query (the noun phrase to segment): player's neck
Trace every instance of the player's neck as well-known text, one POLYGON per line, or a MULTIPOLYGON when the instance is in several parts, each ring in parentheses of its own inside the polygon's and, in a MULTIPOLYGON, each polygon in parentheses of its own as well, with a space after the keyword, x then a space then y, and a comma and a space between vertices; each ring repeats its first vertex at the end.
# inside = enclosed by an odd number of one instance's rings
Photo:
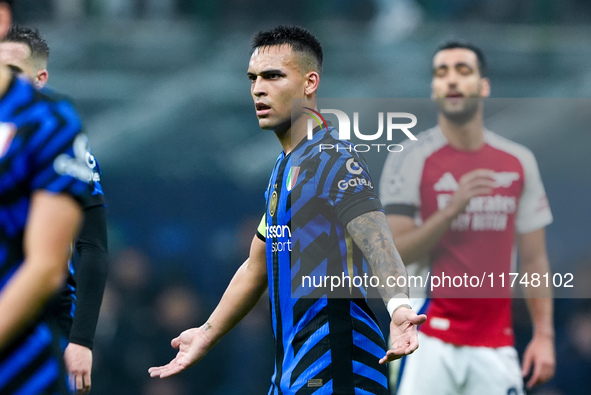
POLYGON ((452 121, 440 113, 438 116, 438 123, 444 136, 445 136, 451 146, 457 149, 471 151, 480 149, 484 144, 484 127, 482 117, 482 112, 478 111, 472 119, 465 123, 459 124, 452 121))
POLYGON ((12 74, 8 67, 1 66, 0 69, 0 97, 3 96, 6 91, 7 90, 10 83, 12 74))
POLYGON ((285 155, 289 154, 306 136, 307 131, 306 126, 306 121, 305 117, 300 117, 283 133, 275 133, 284 151, 285 155))

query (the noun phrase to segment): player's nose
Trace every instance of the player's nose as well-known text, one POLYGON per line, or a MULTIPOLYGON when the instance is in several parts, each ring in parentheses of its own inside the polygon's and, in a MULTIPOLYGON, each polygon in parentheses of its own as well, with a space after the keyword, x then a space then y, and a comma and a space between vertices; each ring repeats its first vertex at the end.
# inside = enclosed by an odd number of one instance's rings
POLYGON ((262 96, 266 94, 265 84, 264 83, 264 79, 259 76, 258 75, 255 81, 253 81, 251 89, 254 96, 258 97, 262 96))

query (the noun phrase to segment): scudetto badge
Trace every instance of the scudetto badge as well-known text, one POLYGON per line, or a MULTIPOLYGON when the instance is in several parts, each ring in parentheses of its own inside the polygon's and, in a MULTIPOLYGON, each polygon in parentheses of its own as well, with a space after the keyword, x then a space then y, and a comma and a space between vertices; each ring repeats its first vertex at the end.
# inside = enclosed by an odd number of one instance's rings
POLYGON ((269 205, 269 212, 271 216, 274 216, 276 211, 278 199, 278 196, 277 191, 273 191, 273 193, 272 193, 269 205))

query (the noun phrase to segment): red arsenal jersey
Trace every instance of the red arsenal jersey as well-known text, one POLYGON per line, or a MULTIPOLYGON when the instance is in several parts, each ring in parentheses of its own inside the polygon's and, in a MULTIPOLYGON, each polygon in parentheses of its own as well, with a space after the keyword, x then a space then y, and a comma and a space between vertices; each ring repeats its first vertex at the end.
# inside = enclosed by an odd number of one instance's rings
POLYGON ((418 135, 418 140, 403 142, 404 150, 398 153, 390 153, 385 165, 380 185, 380 197, 387 213, 414 216, 418 225, 448 204, 458 187, 458 181, 464 174, 476 169, 492 169, 495 173, 495 188, 490 195, 473 197, 464 211, 455 218, 450 227, 429 254, 431 264, 429 275, 444 281, 428 296, 432 299, 427 311, 428 319, 421 329, 425 333, 452 344, 495 347, 510 345, 514 343, 511 318, 511 289, 508 285, 509 276, 505 277, 505 286, 501 287, 501 275, 516 271, 513 265, 515 233, 528 233, 546 226, 553 221, 535 158, 528 148, 485 130, 485 144, 477 151, 463 151, 451 147, 439 128, 435 127, 418 135), (462 284, 451 280, 463 278, 462 284), (466 279, 474 279, 469 285, 466 279))

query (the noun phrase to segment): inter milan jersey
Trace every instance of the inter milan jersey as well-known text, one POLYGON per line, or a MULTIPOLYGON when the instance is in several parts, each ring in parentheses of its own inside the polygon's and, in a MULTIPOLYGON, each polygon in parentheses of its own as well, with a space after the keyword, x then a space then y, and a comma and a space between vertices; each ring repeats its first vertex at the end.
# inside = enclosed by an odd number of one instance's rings
MULTIPOLYGON (((65 101, 54 100, 38 92, 27 81, 13 77, 7 90, 0 99, 0 291, 8 283, 23 261, 23 239, 30 201, 34 192, 42 190, 53 193, 65 193, 71 195, 84 207, 90 201, 93 190, 93 173, 86 164, 89 158, 87 139, 81 133, 81 122, 70 104, 65 101)), ((61 354, 56 347, 55 337, 50 328, 39 319, 20 332, 10 344, 0 351, 0 394, 53 394, 65 391, 65 376, 61 369, 61 354)))
POLYGON ((277 159, 266 194, 267 212, 259 228, 260 237, 266 240, 269 291, 273 329, 276 341, 276 361, 270 394, 388 394, 386 366, 378 364, 378 360, 385 355, 385 341, 374 316, 366 302, 364 288, 345 281, 336 288, 321 280, 334 276, 339 279, 359 278, 368 273, 368 268, 361 252, 346 231, 347 223, 361 214, 381 209, 381 204, 374 192, 365 162, 355 153, 350 144, 337 140, 338 132, 330 127, 316 132, 311 140, 305 139, 288 155, 282 153, 277 159), (331 145, 333 149, 322 149, 331 145))
MULTIPOLYGON (((69 264, 69 270, 67 279, 62 291, 51 300, 45 315, 47 321, 54 325, 59 329, 62 340, 62 348, 65 348, 71 332, 75 313, 78 305, 78 299, 76 293, 77 284, 75 279, 81 258, 78 250, 76 246, 82 238, 84 243, 88 243, 87 238, 93 240, 93 247, 96 247, 95 232, 90 235, 86 234, 88 228, 86 224, 88 220, 88 210, 94 207, 101 206, 106 206, 105 196, 100 182, 101 178, 101 173, 100 168, 96 159, 90 152, 86 164, 93 173, 93 177, 94 187, 91 198, 86 201, 83 208, 85 211, 85 224, 81 229, 76 243, 72 252, 72 257, 69 264)), ((93 336, 88 333, 94 334, 94 329, 96 325, 96 319, 91 315, 86 321, 77 321, 83 326, 85 335, 76 339, 78 343, 86 346, 92 348, 93 336)), ((101 279, 87 279, 87 281, 98 281, 101 279)), ((95 306, 94 310, 98 311, 99 306, 95 306)))

